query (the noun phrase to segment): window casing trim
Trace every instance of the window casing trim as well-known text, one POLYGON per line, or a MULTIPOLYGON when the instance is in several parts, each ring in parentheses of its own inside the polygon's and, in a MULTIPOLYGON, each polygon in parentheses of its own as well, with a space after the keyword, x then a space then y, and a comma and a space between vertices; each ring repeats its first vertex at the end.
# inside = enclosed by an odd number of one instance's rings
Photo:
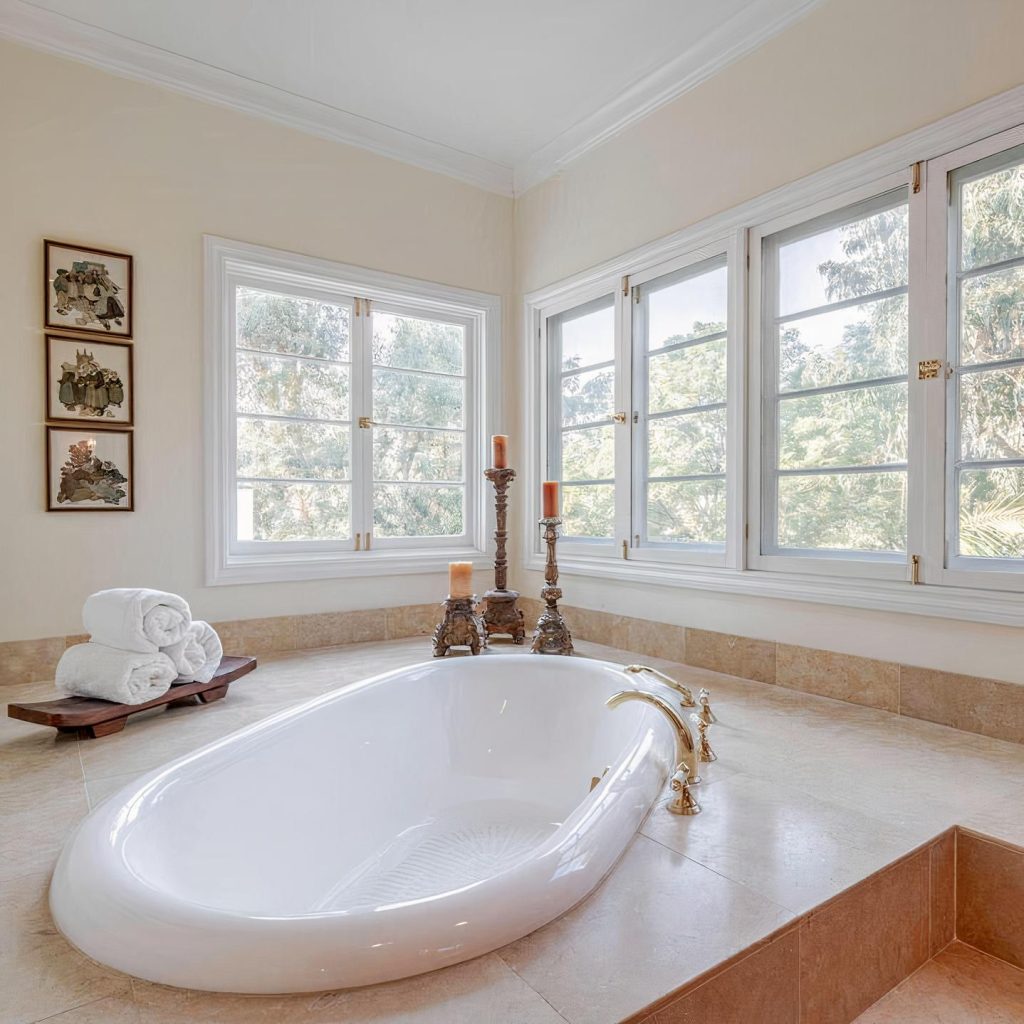
MULTIPOLYGON (((206 580, 208 585, 385 575, 442 571, 453 558, 473 560, 485 565, 493 516, 481 478, 489 437, 502 421, 500 374, 501 301, 499 296, 440 285, 211 236, 204 236, 204 451, 206 580), (251 544, 232 541, 235 510, 235 420, 231 398, 234 376, 234 297, 237 284, 345 304, 355 295, 379 304, 380 311, 432 315, 465 326, 467 333, 466 396, 467 461, 464 472, 467 483, 466 534, 461 538, 430 538, 426 545, 417 538, 382 539, 369 551, 354 551, 351 540, 251 544)), ((358 359, 353 345, 350 366, 358 359)))

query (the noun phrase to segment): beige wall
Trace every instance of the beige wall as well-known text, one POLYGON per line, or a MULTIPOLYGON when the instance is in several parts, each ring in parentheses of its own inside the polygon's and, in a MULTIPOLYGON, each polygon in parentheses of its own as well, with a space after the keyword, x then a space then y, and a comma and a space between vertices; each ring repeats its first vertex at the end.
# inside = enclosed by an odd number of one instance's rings
POLYGON ((434 601, 446 585, 440 576, 204 588, 202 485, 202 234, 208 233, 503 295, 512 287, 512 202, 445 177, 10 44, 0 45, 0 208, 3 394, 0 412, 4 496, 0 504, 0 641, 78 632, 82 599, 98 587, 144 584, 184 593, 201 617, 227 619, 434 601), (86 242, 136 255, 136 508, 133 514, 45 513, 42 320, 42 238, 86 242))
MULTIPOLYGON (((1024 37, 1024 4, 1017 0, 831 0, 766 45, 573 164, 516 201, 516 276, 519 294, 542 287, 1024 82, 1019 40, 1024 37)), ((1024 630, 836 608, 821 605, 610 583, 605 580, 563 577, 568 602, 670 622, 1024 682, 1024 630)), ((537 573, 519 571, 517 585, 533 594, 542 583, 537 573)), ((519 399, 524 385, 509 381, 509 394, 519 399)))

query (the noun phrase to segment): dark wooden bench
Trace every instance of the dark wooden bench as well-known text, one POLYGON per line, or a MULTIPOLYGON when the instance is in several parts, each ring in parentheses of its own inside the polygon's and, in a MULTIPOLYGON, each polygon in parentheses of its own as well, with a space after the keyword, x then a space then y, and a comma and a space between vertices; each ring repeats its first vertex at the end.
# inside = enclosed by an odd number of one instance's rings
POLYGON ((224 656, 211 680, 206 683, 193 682, 174 685, 160 697, 138 705, 129 705, 92 698, 75 696, 34 703, 12 703, 8 705, 8 717, 55 728, 61 733, 76 733, 83 738, 96 738, 121 731, 130 715, 159 706, 182 706, 196 703, 207 704, 223 698, 232 682, 253 671, 257 665, 255 657, 224 656))

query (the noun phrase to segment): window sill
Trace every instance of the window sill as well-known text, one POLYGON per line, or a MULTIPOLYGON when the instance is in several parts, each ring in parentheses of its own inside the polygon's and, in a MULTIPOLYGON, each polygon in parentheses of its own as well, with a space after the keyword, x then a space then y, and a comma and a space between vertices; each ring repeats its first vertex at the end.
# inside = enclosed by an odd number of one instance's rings
MULTIPOLYGON (((838 606, 1015 626, 1024 625, 1024 594, 950 586, 914 585, 904 581, 858 579, 700 566, 632 561, 610 557, 570 557, 558 559, 561 575, 589 576, 635 583, 827 604, 838 606)), ((524 563, 528 570, 544 571, 544 558, 535 553, 524 563)))
POLYGON ((493 564, 479 548, 462 547, 414 551, 395 549, 379 549, 366 552, 286 554, 229 555, 212 567, 206 581, 209 586, 255 583, 302 581, 321 579, 350 579, 445 572, 451 560, 474 561, 474 568, 487 568, 493 564))

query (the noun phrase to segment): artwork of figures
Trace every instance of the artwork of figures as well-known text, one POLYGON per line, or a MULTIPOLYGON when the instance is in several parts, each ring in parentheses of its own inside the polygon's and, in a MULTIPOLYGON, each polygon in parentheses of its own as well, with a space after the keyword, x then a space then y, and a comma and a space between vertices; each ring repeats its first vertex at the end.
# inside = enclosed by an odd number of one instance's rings
POLYGON ((128 426, 132 424, 132 346, 126 343, 47 335, 47 419, 59 421, 74 421, 89 420, 93 425, 128 426))
POLYGON ((99 431, 79 431, 69 428, 47 427, 48 471, 48 506, 51 511, 97 510, 110 511, 131 511, 133 504, 132 435, 130 431, 113 430, 99 431))
POLYGON ((45 327, 72 331, 97 332, 128 338, 132 337, 132 256, 96 249, 86 249, 46 239, 44 244, 45 286, 45 327))

